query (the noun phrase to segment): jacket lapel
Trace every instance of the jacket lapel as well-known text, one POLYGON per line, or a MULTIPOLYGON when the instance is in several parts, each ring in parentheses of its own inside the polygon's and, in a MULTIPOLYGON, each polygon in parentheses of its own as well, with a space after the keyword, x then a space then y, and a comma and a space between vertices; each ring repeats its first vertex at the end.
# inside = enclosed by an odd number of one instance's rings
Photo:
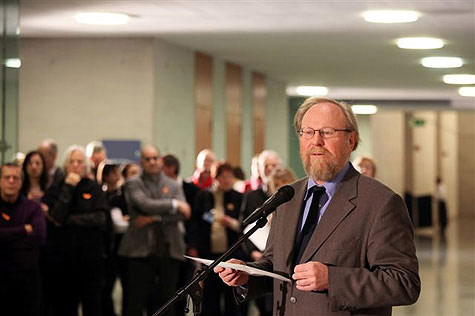
POLYGON ((292 263, 293 258, 294 244, 298 228, 297 228, 302 205, 306 191, 307 186, 308 178, 304 178, 296 183, 294 187, 295 191, 295 194, 292 200, 285 204, 284 203, 285 207, 282 211, 282 215, 285 220, 284 226, 284 231, 280 232, 284 238, 282 238, 283 244, 283 253, 285 254, 287 270, 291 271, 290 270, 292 263))
POLYGON ((303 254, 301 262, 307 262, 319 249, 346 216, 351 213, 355 206, 351 201, 353 199, 357 196, 357 185, 359 173, 351 166, 343 179, 320 221, 311 238, 303 254))

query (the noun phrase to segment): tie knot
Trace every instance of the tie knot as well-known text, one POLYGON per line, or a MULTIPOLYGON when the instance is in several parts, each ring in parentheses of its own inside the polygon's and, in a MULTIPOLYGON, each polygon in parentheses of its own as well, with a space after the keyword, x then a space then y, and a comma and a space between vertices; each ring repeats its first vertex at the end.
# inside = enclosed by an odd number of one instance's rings
POLYGON ((315 185, 309 189, 307 193, 306 199, 304 200, 308 200, 312 195, 315 197, 320 198, 321 195, 325 193, 326 190, 324 186, 319 186, 315 185))

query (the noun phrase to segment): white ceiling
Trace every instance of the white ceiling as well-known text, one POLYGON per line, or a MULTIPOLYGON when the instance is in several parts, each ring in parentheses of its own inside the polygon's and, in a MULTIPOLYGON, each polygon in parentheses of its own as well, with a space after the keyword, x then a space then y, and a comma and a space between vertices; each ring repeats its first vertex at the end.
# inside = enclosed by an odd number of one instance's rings
POLYGON ((475 99, 457 96, 457 86, 443 84, 441 77, 445 74, 475 74, 475 5, 473 0, 359 1, 355 0, 337 1, 279 1, 213 0, 178 1, 64 0, 22 0, 20 10, 21 37, 157 37, 190 49, 202 51, 265 73, 290 85, 327 85, 330 97, 353 99, 451 99, 456 106, 475 107, 475 99), (365 22, 360 15, 367 9, 407 9, 419 11, 422 15, 417 22, 402 24, 373 24, 365 22), (94 26, 77 24, 73 16, 80 11, 103 11, 125 13, 132 16, 128 24, 121 26, 94 26), (429 36, 441 38, 447 43, 444 48, 436 50, 404 50, 397 48, 394 42, 398 37, 429 36), (430 69, 420 66, 420 59, 427 56, 455 56, 464 58, 464 66, 456 69, 430 69))

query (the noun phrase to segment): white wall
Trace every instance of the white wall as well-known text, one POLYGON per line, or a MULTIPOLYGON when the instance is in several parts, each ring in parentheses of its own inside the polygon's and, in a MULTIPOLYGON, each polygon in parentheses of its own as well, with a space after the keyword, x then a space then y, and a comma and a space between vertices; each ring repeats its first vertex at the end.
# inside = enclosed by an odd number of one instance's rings
POLYGON ((22 39, 20 43, 20 55, 23 63, 20 72, 19 115, 19 150, 25 152, 36 148, 41 140, 47 138, 55 138, 61 150, 74 143, 84 145, 93 139, 137 139, 149 144, 152 140, 153 72, 152 40, 145 39, 22 39))

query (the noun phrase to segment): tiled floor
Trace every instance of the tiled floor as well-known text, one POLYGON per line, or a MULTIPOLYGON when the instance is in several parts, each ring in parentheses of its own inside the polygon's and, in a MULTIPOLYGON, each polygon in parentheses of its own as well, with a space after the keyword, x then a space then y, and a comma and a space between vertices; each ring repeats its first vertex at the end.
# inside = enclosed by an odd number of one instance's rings
MULTIPOLYGON (((461 220, 449 224, 445 238, 441 238, 438 234, 430 231, 417 231, 416 238, 417 254, 419 259, 422 288, 421 295, 417 303, 411 306, 395 307, 393 311, 393 316, 475 316, 475 219, 461 220)), ((258 316, 258 311, 251 305, 251 316, 258 316)))
POLYGON ((444 316, 475 316, 475 220, 471 219, 449 223, 445 238, 441 238, 436 234, 429 232, 418 232, 416 242, 420 268, 420 274, 422 285, 421 295, 417 303, 411 306, 393 308, 393 316, 406 316, 413 315, 422 316, 431 315, 444 316))

